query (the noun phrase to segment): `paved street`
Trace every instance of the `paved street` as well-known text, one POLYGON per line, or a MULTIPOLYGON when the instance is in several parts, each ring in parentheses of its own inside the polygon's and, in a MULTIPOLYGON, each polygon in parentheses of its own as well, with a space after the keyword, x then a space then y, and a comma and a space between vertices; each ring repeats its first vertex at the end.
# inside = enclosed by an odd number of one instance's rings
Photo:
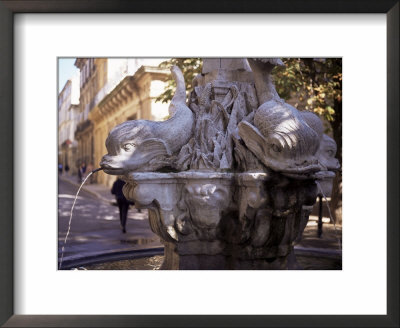
MULTIPOLYGON (((127 229, 127 233, 123 234, 120 228, 118 207, 111 204, 82 189, 75 204, 71 225, 71 230, 64 251, 64 262, 69 260, 82 257, 93 256, 104 253, 121 252, 137 249, 160 246, 159 238, 150 230, 147 217, 147 211, 138 212, 135 208, 131 207, 128 212, 127 229)), ((77 189, 77 185, 72 184, 59 178, 59 202, 58 206, 59 218, 58 222, 59 232, 58 239, 59 251, 59 260, 65 236, 67 232, 71 209, 77 189)))

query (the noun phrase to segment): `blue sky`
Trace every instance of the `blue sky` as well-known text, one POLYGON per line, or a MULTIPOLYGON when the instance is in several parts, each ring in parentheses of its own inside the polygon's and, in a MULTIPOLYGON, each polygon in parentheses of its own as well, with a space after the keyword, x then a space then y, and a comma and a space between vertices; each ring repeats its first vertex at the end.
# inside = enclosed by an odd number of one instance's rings
POLYGON ((59 58, 58 61, 58 92, 60 92, 63 88, 68 80, 74 75, 76 71, 80 71, 79 70, 78 68, 74 66, 74 63, 76 58, 59 58))

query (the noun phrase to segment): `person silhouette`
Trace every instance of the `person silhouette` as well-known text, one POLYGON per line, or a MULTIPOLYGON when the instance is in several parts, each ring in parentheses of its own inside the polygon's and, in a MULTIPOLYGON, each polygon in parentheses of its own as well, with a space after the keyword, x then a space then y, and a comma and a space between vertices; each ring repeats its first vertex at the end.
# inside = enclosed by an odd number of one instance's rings
POLYGON ((83 162, 79 165, 78 170, 78 182, 81 183, 83 182, 81 181, 83 181, 86 170, 86 166, 84 162, 83 162))
POLYGON ((134 203, 127 200, 124 195, 122 191, 123 187, 126 183, 124 181, 117 177, 116 181, 114 182, 112 187, 111 192, 115 196, 119 209, 120 219, 120 223, 122 230, 123 233, 126 233, 126 227, 127 215, 129 207, 129 205, 134 204, 134 203))

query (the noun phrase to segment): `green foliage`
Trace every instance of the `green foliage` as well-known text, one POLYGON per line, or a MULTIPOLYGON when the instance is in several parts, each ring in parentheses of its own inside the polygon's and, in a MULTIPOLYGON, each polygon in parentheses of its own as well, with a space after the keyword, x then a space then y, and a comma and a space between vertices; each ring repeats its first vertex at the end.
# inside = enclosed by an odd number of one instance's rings
MULTIPOLYGON (((188 92, 192 90, 193 86, 192 85, 193 78, 198 74, 201 73, 202 65, 202 58, 174 58, 160 63, 159 68, 169 68, 174 65, 178 66, 181 70, 184 76, 186 88, 188 92)), ((175 93, 176 85, 175 81, 171 78, 166 83, 165 90, 160 96, 156 98, 156 102, 166 103, 170 101, 175 93)))
POLYGON ((283 60, 285 67, 275 67, 273 72, 276 89, 279 95, 286 100, 291 99, 296 101, 298 109, 306 109, 325 117, 329 121, 334 121, 341 109, 342 95, 342 58, 336 58, 316 59, 310 58, 287 58, 283 60))
MULTIPOLYGON (((273 72, 276 89, 279 95, 286 100, 294 101, 297 108, 313 111, 318 114, 325 117, 328 121, 334 121, 339 115, 341 109, 342 93, 342 58, 336 58, 317 59, 311 58, 286 58, 281 60, 285 63, 284 67, 279 66, 275 67, 273 72)), ((159 66, 162 68, 168 68, 175 64, 182 70, 185 80, 186 86, 186 90, 191 91, 193 78, 201 72, 203 62, 201 58, 175 58, 162 62, 159 66)), ((174 94, 176 86, 172 78, 166 82, 165 91, 155 100, 165 103, 170 101, 174 94)))

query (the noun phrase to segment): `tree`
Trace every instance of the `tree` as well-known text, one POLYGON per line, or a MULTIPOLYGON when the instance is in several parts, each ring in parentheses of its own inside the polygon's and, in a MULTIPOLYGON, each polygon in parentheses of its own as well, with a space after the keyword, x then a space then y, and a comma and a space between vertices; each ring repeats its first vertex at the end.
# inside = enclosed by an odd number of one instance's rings
MULTIPOLYGON (((313 58, 284 58, 285 67, 279 66, 275 67, 273 72, 277 93, 284 99, 291 103, 300 110, 307 110, 312 111, 324 118, 330 123, 330 127, 333 137, 337 145, 337 158, 342 166, 342 58, 336 58, 317 59, 313 58)), ((161 63, 160 67, 166 68, 172 65, 176 65, 180 67, 185 78, 187 91, 192 91, 192 81, 195 76, 201 72, 202 64, 202 59, 198 58, 174 58, 161 63)), ((335 177, 331 201, 331 209, 335 222, 341 223, 342 200, 342 176, 340 171, 335 177)), ((175 90, 175 84, 173 78, 167 81, 165 91, 155 101, 167 102, 171 100, 175 90)))
MULTIPOLYGON (((193 79, 197 74, 201 73, 202 65, 202 59, 198 58, 173 58, 159 64, 159 68, 169 68, 174 65, 178 66, 181 70, 183 74, 185 80, 186 90, 191 91, 193 87, 192 84, 193 79)), ((166 103, 170 101, 175 93, 176 85, 175 81, 171 78, 167 80, 164 92, 158 97, 156 99, 157 102, 161 101, 162 103, 166 103)))
MULTIPOLYGON (((310 110, 325 118, 330 124, 331 131, 334 139, 337 145, 337 157, 342 167, 342 58, 336 58, 318 59, 306 58, 288 58, 283 60, 285 67, 276 67, 273 72, 277 91, 281 97, 287 100, 295 100, 295 106, 300 110, 310 110)), ((341 224, 342 218, 342 175, 340 171, 334 180, 332 195, 330 206, 334 221, 341 224)))

